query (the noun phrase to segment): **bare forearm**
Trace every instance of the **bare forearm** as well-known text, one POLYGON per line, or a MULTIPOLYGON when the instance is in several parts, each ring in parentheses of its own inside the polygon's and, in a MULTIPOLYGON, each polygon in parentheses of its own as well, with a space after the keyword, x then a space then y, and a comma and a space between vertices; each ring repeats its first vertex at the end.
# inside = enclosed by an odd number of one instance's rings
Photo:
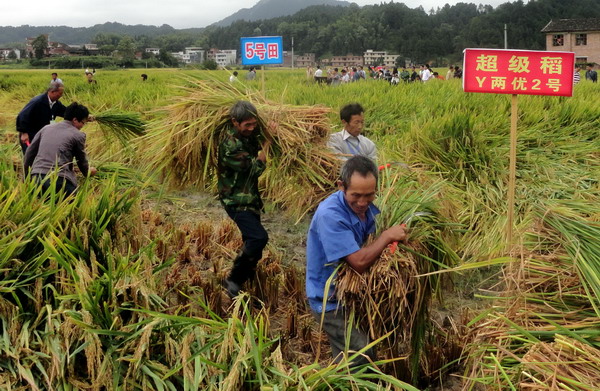
POLYGON ((368 269, 379 257, 387 245, 396 241, 405 241, 407 237, 406 227, 405 224, 401 224, 392 227, 385 231, 371 244, 347 256, 346 260, 351 267, 358 272, 362 273, 368 269))
POLYGON ((379 257, 388 244, 390 244, 392 241, 385 232, 377 238, 373 243, 346 257, 346 260, 352 268, 356 270, 358 273, 362 273, 368 269, 379 257))

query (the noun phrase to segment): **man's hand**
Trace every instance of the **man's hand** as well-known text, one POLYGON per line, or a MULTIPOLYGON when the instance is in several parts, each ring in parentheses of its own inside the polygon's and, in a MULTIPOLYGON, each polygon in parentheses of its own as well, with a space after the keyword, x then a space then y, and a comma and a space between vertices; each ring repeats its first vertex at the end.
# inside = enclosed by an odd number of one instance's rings
POLYGON ((401 224, 392 227, 383 232, 382 235, 385 235, 389 242, 398 242, 400 241, 405 242, 407 238, 407 233, 406 224, 401 224))
POLYGON ((95 176, 97 173, 97 169, 94 167, 93 166, 89 167, 88 177, 89 176, 95 176))
POLYGON ((266 155, 264 151, 260 151, 258 154, 257 159, 263 162, 264 163, 266 163, 266 155))
POLYGON ((278 131, 278 123, 272 120, 270 120, 267 125, 267 133, 272 137, 277 135, 278 131))
POLYGON ((25 144, 29 144, 29 142, 30 142, 28 133, 20 132, 19 131, 20 139, 21 143, 25 144))

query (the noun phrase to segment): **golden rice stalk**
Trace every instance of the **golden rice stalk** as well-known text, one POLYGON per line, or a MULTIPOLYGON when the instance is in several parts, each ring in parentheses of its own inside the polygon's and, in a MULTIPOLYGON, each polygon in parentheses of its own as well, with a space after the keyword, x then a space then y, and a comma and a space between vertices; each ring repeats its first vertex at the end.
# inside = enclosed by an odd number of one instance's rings
POLYGON ((557 334, 553 343, 541 342, 535 345, 522 358, 523 367, 522 371, 523 377, 519 385, 521 389, 568 390, 574 389, 592 391, 600 389, 600 350, 563 335, 557 334))
POLYGON ((217 82, 196 81, 192 88, 186 88, 187 94, 164 109, 164 118, 151 125, 149 134, 140 141, 146 152, 146 159, 154 171, 162 171, 165 177, 178 186, 200 185, 206 188, 214 187, 216 180, 217 151, 225 130, 230 125, 229 109, 237 100, 249 100, 256 106, 259 114, 258 136, 260 140, 270 139, 272 143, 268 152, 267 171, 261 176, 260 185, 264 192, 264 197, 282 206, 296 216, 300 216, 326 196, 333 187, 339 171, 339 160, 326 146, 326 139, 330 129, 328 117, 330 109, 322 106, 295 106, 268 101, 256 94, 243 93, 230 86, 217 82), (275 134, 269 131, 267 123, 278 124, 275 134))
POLYGON ((347 264, 343 265, 339 273, 336 285, 336 293, 339 300, 345 305, 347 309, 355 311, 356 318, 360 320, 363 330, 368 331, 372 339, 377 339, 391 331, 392 333, 387 341, 384 355, 390 358, 399 356, 395 353, 404 354, 410 353, 407 345, 410 341, 413 327, 418 308, 415 308, 416 297, 420 295, 423 288, 415 276, 418 274, 416 256, 409 252, 396 250, 393 255, 388 247, 379 258, 366 272, 359 274, 347 264))

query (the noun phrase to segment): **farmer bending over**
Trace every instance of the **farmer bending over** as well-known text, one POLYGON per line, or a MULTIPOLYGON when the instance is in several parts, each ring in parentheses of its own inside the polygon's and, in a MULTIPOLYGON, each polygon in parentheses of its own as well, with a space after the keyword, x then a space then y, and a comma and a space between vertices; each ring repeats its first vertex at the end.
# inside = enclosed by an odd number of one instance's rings
POLYGON ((258 187, 258 179, 265 169, 266 165, 266 158, 265 151, 271 143, 267 141, 261 146, 258 137, 258 115, 256 107, 247 101, 238 101, 230 108, 231 125, 226 131, 226 136, 219 146, 218 157, 218 188, 220 200, 230 218, 235 222, 242 234, 243 245, 233 263, 232 269, 224 282, 228 295, 232 297, 237 296, 244 282, 254 278, 255 271, 257 264, 262 257, 262 252, 268 241, 268 235, 261 223, 260 215, 263 205, 258 187))
MULTIPOLYGON (((327 282, 341 262, 347 262, 357 273, 363 273, 378 259, 382 252, 390 243, 407 239, 405 225, 394 226, 386 230, 371 244, 363 247, 369 235, 375 231, 375 216, 380 212, 373 204, 377 188, 378 170, 373 161, 365 156, 354 156, 344 163, 338 185, 339 190, 320 203, 312 219, 308 233, 307 242, 306 291, 310 307, 315 317, 320 323, 324 311, 323 329, 328 335, 334 359, 337 363, 341 358, 340 352, 345 350, 347 326, 347 315, 344 307, 337 303, 334 283, 327 287, 327 282), (327 288, 327 299, 323 302, 327 288)), ((362 349, 369 343, 367 334, 353 326, 351 330, 349 350, 354 352, 362 349)), ((366 357, 360 356, 353 365, 360 365, 368 362, 366 357)), ((364 353, 375 360, 375 354, 372 348, 364 353)))
POLYGON ((77 164, 83 176, 95 175, 96 169, 89 166, 85 151, 86 135, 80 131, 88 120, 89 112, 86 107, 77 103, 73 103, 66 108, 64 115, 64 121, 45 126, 35 136, 26 151, 24 159, 25 175, 30 174, 38 183, 42 184, 42 188, 45 193, 51 185, 51 180, 46 178, 47 174, 58 168, 58 177, 56 181, 56 191, 64 191, 67 196, 75 192, 77 185, 77 179, 73 167, 73 159, 77 160, 77 164))

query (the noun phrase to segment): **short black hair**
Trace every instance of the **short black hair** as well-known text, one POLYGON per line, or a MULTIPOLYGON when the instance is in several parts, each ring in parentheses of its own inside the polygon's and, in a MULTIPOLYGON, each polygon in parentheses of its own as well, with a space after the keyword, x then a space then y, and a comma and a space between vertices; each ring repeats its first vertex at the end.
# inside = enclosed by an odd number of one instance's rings
POLYGON ((230 110, 230 115, 231 119, 239 123, 254 118, 258 119, 258 113, 256 108, 251 102, 241 100, 234 103, 230 110))
POLYGON ((145 80, 148 78, 147 74, 143 73, 144 74, 141 74, 142 79, 145 80))
POLYGON ((343 188, 346 189, 349 187, 351 178, 354 173, 358 173, 363 177, 367 177, 370 173, 374 176, 377 183, 378 177, 378 170, 376 165, 374 161, 369 158, 365 156, 359 155, 355 155, 347 160, 342 167, 341 172, 341 180, 343 188))
POLYGON ((59 75, 55 72, 54 72, 52 73, 50 74, 52 75, 59 75))
POLYGON ((350 122, 352 116, 355 115, 359 115, 365 112, 362 106, 358 103, 352 103, 344 106, 340 111, 340 119, 346 121, 346 122, 350 122))
POLYGON ((84 106, 76 102, 73 102, 66 108, 64 116, 65 120, 71 121, 75 118, 81 122, 89 117, 89 110, 84 106))

